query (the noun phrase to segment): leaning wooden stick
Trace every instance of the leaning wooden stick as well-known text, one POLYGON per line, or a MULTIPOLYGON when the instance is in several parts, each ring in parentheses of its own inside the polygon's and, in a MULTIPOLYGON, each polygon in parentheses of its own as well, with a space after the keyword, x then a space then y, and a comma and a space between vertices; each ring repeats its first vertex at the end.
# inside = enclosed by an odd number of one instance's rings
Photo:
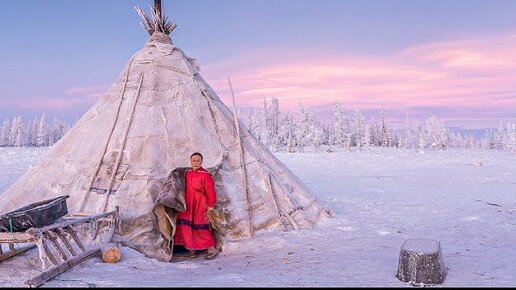
POLYGON ((30 287, 34 288, 38 287, 47 281, 79 264, 79 263, 100 251, 100 247, 97 247, 86 251, 70 259, 63 263, 54 266, 42 272, 36 276, 26 281, 25 284, 30 287))
POLYGON ((237 132, 238 138, 240 157, 241 166, 243 174, 243 178, 242 182, 246 192, 247 209, 249 222, 249 228, 251 237, 254 237, 254 230, 252 220, 252 215, 250 203, 249 198, 249 193, 247 183, 247 179, 245 167, 244 156, 239 124, 236 112, 236 106, 234 93, 230 79, 229 77, 228 80, 232 95, 233 108, 234 120, 237 132))
POLYGON ((12 250, 6 253, 0 253, 0 262, 11 258, 17 255, 25 252, 37 246, 34 244, 33 244, 23 248, 12 251, 12 250))

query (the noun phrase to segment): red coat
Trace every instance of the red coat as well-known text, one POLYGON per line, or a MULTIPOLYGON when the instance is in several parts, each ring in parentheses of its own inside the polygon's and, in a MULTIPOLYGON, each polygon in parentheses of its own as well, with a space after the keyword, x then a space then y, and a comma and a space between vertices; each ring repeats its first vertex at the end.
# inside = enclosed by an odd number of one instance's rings
POLYGON ((185 184, 186 188, 185 193, 186 211, 177 213, 176 226, 177 224, 174 240, 174 245, 182 245, 186 248, 192 250, 202 250, 215 246, 215 240, 206 216, 207 207, 213 207, 216 202, 216 193, 214 187, 214 182, 210 173, 201 167, 197 172, 191 169, 187 170, 185 178, 185 184))

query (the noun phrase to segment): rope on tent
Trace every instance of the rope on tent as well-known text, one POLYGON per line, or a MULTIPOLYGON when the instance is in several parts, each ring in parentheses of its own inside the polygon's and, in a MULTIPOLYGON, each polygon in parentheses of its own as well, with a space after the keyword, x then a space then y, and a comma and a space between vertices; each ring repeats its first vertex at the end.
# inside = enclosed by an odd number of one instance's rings
POLYGON ((234 120, 237 132, 241 165, 243 176, 242 182, 245 189, 246 195, 247 208, 246 209, 248 213, 249 224, 249 228, 251 237, 254 237, 254 231, 253 227, 252 218, 251 206, 249 200, 249 193, 247 181, 247 176, 245 167, 244 154, 243 150, 239 124, 236 112, 236 108, 235 99, 233 88, 231 82, 229 77, 228 80, 232 95, 233 109, 234 120))
POLYGON ((136 63, 139 64, 151 64, 177 73, 188 77, 192 77, 192 75, 188 73, 183 71, 178 68, 164 64, 160 63, 159 61, 153 60, 143 60, 136 63))
POLYGON ((174 72, 184 75, 188 77, 191 77, 191 74, 186 73, 179 69, 174 67, 165 65, 158 62, 154 61, 154 64, 159 67, 169 70, 173 71, 174 72))
POLYGON ((128 81, 130 69, 134 58, 134 55, 130 60, 128 66, 123 85, 123 87, 116 113, 111 125, 111 129, 108 137, 106 143, 105 143, 96 166, 93 174, 88 185, 86 193, 83 198, 80 204, 79 211, 80 212, 82 211, 85 204, 87 198, 92 188, 94 182, 100 169, 104 155, 106 154, 108 146, 115 128, 119 115, 123 101, 128 81))
POLYGON ((101 208, 101 212, 104 213, 106 209, 110 194, 112 188, 114 184, 119 166, 121 162, 124 148, 126 143, 129 130, 131 126, 132 121, 134 117, 134 114, 137 102, 139 98, 143 81, 144 75, 145 74, 141 73, 140 80, 138 88, 132 108, 127 120, 127 124, 119 151, 114 169, 113 168, 111 179, 105 197, 104 195, 104 200, 103 204, 101 208))

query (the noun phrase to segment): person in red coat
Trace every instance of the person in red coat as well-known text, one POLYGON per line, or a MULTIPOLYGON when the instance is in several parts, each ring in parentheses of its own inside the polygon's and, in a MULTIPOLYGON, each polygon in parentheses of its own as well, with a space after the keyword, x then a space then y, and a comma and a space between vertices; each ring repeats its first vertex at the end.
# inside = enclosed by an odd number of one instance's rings
POLYGON ((213 208, 217 200, 213 179, 210 173, 202 167, 203 158, 201 154, 197 152, 191 155, 190 160, 192 168, 186 171, 185 180, 185 191, 186 211, 177 213, 176 226, 177 224, 174 240, 174 245, 182 245, 189 250, 191 257, 195 257, 198 250, 207 250, 206 259, 211 259, 218 255, 218 250, 215 248, 216 242, 207 217, 207 212, 208 208, 213 208))

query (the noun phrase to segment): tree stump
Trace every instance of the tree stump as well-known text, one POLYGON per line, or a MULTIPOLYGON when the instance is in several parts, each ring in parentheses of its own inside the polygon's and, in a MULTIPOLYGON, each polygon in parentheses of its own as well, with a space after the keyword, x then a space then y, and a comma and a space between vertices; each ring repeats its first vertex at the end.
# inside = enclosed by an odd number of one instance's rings
POLYGON ((446 276, 446 270, 444 263, 440 245, 440 242, 432 239, 419 238, 417 239, 409 239, 404 242, 401 248, 399 259, 398 271, 396 276, 399 280, 413 284, 431 285, 436 284, 441 284, 444 280, 446 276))
POLYGON ((117 243, 109 243, 107 244, 106 244, 101 247, 102 255, 102 260, 106 263, 116 263, 120 260, 121 256, 121 252, 117 243))

